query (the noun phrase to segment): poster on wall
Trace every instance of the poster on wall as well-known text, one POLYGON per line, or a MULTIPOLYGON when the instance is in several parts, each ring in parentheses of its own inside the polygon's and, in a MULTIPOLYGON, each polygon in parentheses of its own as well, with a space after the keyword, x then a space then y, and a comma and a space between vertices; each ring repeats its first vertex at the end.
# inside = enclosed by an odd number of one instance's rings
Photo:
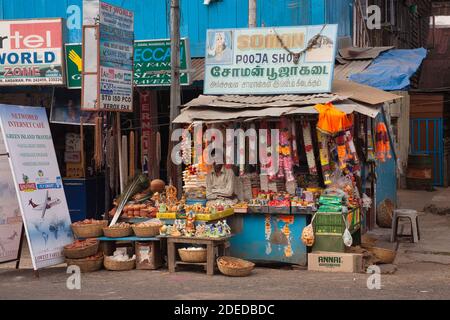
POLYGON ((6 150, 3 140, 0 134, 0 263, 17 260, 20 248, 20 240, 22 229, 22 222, 19 205, 17 199, 16 193, 6 150))
POLYGON ((55 91, 51 108, 50 121, 52 123, 72 125, 80 125, 82 120, 83 125, 95 125, 96 112, 81 111, 81 99, 79 91, 68 92, 64 90, 56 88, 55 91))
POLYGON ((45 108, 0 105, 0 121, 2 134, 9 157, 9 162, 24 224, 33 265, 35 270, 64 262, 63 247, 73 241, 73 237, 69 212, 54 148, 45 108))
POLYGON ((0 20, 0 85, 59 85, 64 84, 63 57, 63 46, 62 19, 59 18, 55 19, 38 19, 16 20, 0 20))
POLYGON ((337 25, 328 25, 260 28, 244 29, 226 29, 208 30, 206 44, 204 94, 294 94, 331 92, 337 37, 337 25))
POLYGON ((131 11, 102 2, 100 2, 99 13, 99 38, 100 54, 99 59, 100 63, 99 70, 100 85, 99 100, 99 109, 109 111, 133 111, 133 77, 134 15, 131 11))

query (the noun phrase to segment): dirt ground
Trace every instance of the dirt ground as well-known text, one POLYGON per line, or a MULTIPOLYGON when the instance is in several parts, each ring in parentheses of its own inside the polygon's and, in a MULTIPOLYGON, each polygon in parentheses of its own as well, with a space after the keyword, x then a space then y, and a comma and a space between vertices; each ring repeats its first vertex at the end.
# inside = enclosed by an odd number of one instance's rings
MULTIPOLYGON (((0 299, 167 299, 215 299, 219 300, 232 299, 402 299, 450 299, 450 215, 440 215, 429 213, 420 213, 421 241, 417 245, 406 242, 400 242, 395 263, 398 269, 394 274, 381 274, 381 290, 370 290, 367 286, 368 274, 329 273, 314 272, 290 267, 257 267, 252 276, 244 278, 231 278, 220 275, 206 276, 202 270, 190 269, 171 274, 164 269, 156 271, 137 270, 125 272, 116 272, 102 271, 81 275, 81 290, 68 290, 66 283, 69 276, 64 265, 40 270, 40 278, 35 278, 31 266, 28 250, 24 250, 21 269, 15 270, 13 264, 0 265, 0 299)), ((428 204, 450 199, 450 189, 441 189, 435 192, 399 190, 399 206, 405 208, 414 208, 420 210, 428 204)), ((386 246, 394 246, 388 242, 390 229, 377 229, 370 233, 378 237, 380 242, 386 246)))

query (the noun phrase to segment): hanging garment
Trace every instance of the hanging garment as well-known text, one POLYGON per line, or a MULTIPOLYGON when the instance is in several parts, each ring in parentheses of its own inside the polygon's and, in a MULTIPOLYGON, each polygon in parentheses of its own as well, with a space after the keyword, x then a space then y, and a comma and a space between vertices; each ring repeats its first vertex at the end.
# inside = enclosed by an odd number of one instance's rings
POLYGON ((346 168, 347 152, 346 147, 346 143, 345 132, 339 132, 335 139, 336 144, 337 146, 337 150, 338 158, 339 168, 342 169, 346 168))
POLYGON ((324 133, 332 135, 342 131, 346 130, 352 126, 352 122, 351 118, 347 116, 344 112, 334 107, 330 102, 326 104, 319 104, 314 107, 319 113, 319 120, 317 124, 317 129, 324 133))
POLYGON ((288 118, 282 118, 278 125, 280 132, 280 141, 279 152, 280 164, 278 174, 278 178, 286 178, 286 181, 290 182, 295 180, 293 173, 293 163, 291 145, 291 131, 288 118))
POLYGON ((302 121, 302 128, 304 143, 305 151, 306 153, 309 172, 312 175, 317 175, 317 170, 314 152, 312 139, 311 134, 311 127, 309 122, 307 121, 302 121))
POLYGON ((376 158, 382 162, 386 162, 386 158, 389 159, 391 158, 390 149, 390 145, 389 138, 386 126, 383 122, 379 122, 376 127, 376 158))

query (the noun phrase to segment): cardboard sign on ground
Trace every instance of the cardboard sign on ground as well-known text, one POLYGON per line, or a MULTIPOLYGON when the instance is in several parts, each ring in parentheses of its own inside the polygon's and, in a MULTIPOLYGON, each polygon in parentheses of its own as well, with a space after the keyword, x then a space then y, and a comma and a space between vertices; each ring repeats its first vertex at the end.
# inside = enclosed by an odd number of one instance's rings
POLYGON ((359 273, 362 272, 362 254, 348 253, 322 252, 317 252, 313 253, 308 253, 308 270, 311 271, 338 272, 359 273))

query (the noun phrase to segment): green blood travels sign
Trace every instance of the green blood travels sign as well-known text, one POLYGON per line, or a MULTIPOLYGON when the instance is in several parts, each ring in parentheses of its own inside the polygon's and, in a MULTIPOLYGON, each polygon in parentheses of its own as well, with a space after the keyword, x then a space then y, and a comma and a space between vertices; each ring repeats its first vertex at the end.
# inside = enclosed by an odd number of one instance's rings
MULTIPOLYGON (((171 53, 170 46, 170 40, 152 40, 136 41, 134 48, 134 74, 135 84, 138 86, 169 86, 171 82, 171 78, 170 71, 171 67, 170 58, 171 53)), ((180 65, 181 71, 189 69, 190 58, 189 53, 189 44, 187 38, 182 38, 180 44, 180 65)), ((188 72, 181 72, 180 79, 181 85, 190 85, 188 72)))
MULTIPOLYGON (((134 82, 136 86, 170 86, 170 71, 171 67, 170 58, 170 40, 149 40, 135 41, 134 50, 134 82)), ((80 43, 73 44, 66 44, 66 50, 65 55, 66 59, 67 77, 67 87, 70 89, 81 89, 82 47, 80 43)), ((181 75, 180 79, 181 85, 190 85, 190 79, 188 71, 190 67, 189 43, 187 38, 182 38, 180 44, 180 61, 181 75)))
POLYGON ((67 87, 70 89, 81 89, 81 82, 82 60, 82 45, 79 43, 75 44, 66 44, 65 47, 66 66, 67 70, 66 69, 67 81, 67 87))

